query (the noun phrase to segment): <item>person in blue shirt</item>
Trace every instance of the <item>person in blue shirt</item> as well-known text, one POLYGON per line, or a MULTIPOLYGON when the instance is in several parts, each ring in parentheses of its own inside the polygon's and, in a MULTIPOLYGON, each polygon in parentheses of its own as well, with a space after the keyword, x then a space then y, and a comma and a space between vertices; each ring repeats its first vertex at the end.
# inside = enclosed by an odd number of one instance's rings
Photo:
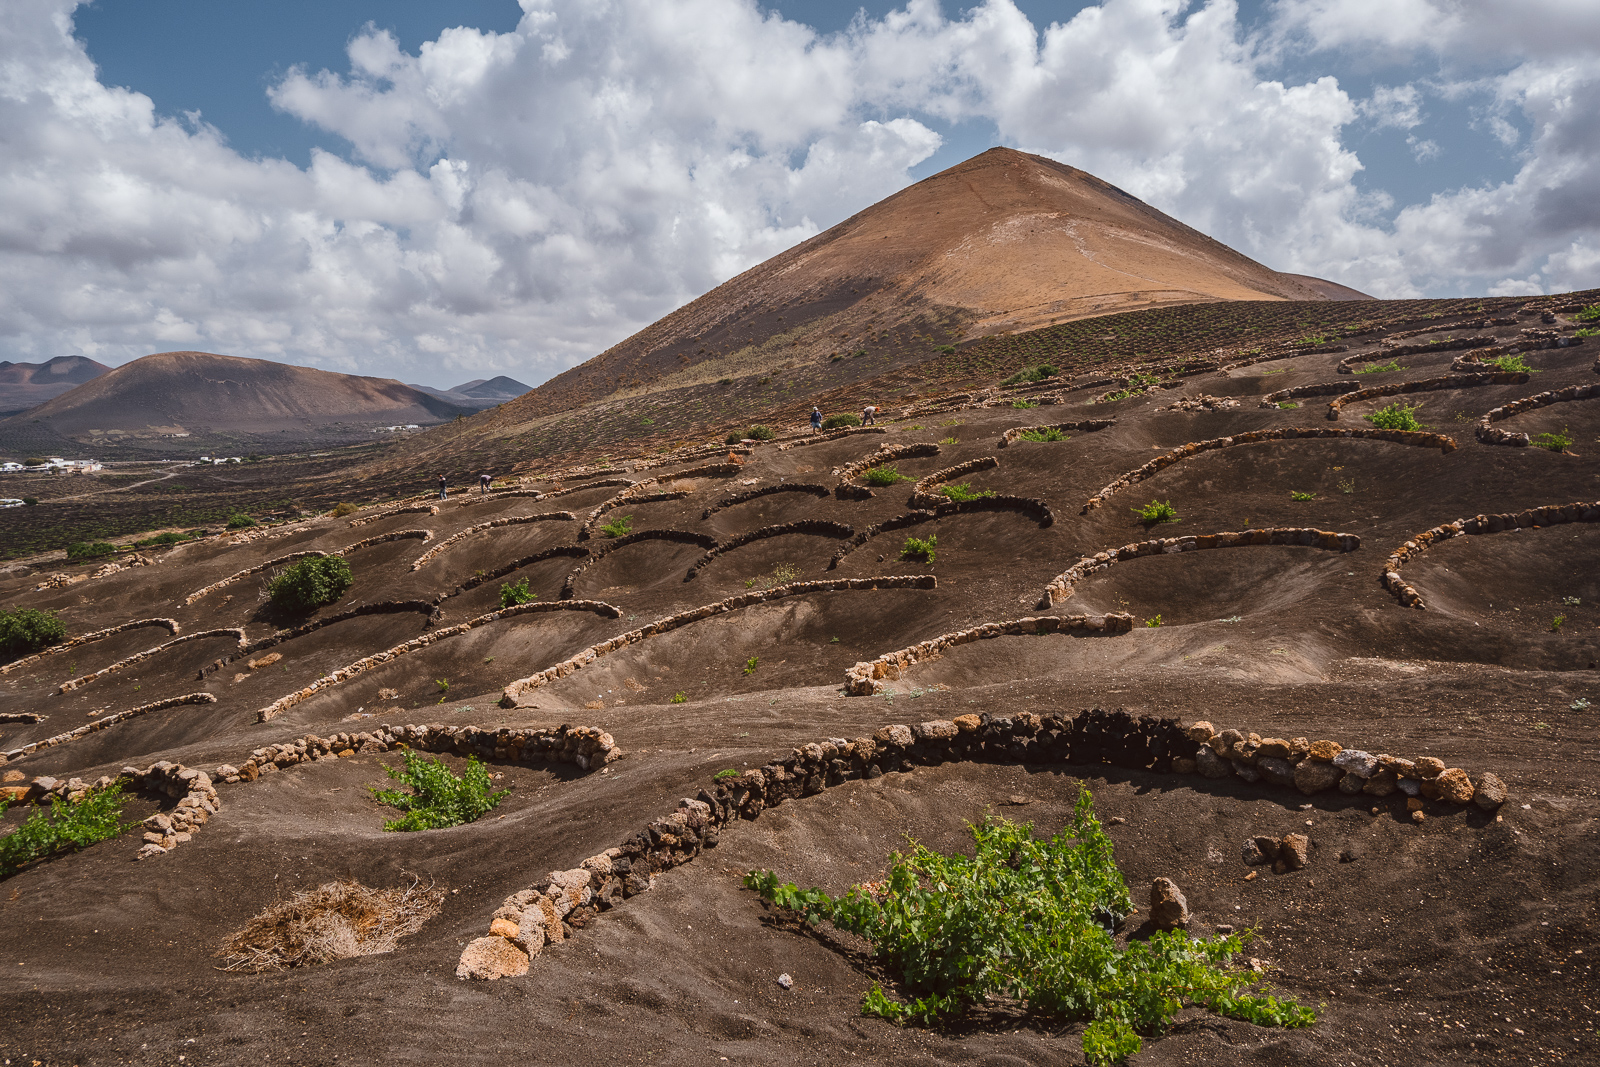
POLYGON ((810 422, 813 432, 821 431, 822 426, 823 416, 819 408, 814 406, 810 416, 810 422))

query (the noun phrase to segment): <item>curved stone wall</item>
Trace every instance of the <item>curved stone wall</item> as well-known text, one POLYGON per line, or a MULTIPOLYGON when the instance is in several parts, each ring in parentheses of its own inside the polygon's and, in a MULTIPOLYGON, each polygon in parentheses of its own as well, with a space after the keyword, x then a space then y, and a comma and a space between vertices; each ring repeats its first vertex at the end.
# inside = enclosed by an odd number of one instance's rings
POLYGON ((545 521, 575 521, 576 517, 572 512, 562 511, 543 513, 527 516, 501 518, 474 525, 447 538, 417 558, 411 565, 412 572, 418 570, 430 560, 453 545, 476 533, 495 528, 545 521))
POLYGON ((6 752, 0 759, 0 764, 18 759, 37 751, 62 745, 128 720, 171 707, 214 703, 218 700, 212 693, 200 692, 158 700, 117 713, 99 718, 76 729, 31 743, 6 752))
POLYGON ((0 675, 31 665, 46 657, 63 652, 124 631, 151 626, 159 626, 167 629, 171 635, 176 636, 180 633, 181 626, 176 620, 168 618, 151 618, 128 622, 71 638, 36 653, 0 666, 0 675))
POLYGON ((1105 570, 1117 562, 1158 554, 1171 554, 1208 549, 1262 545, 1296 545, 1348 552, 1358 549, 1361 543, 1359 536, 1311 528, 1268 528, 1147 540, 1081 557, 1074 565, 1053 579, 1046 587, 1038 605, 1038 610, 1047 610, 1071 596, 1074 584, 1091 574, 1105 570))
POLYGON ((1335 370, 1341 374, 1352 374, 1354 366, 1364 363, 1380 363, 1386 360, 1417 354, 1471 349, 1497 344, 1497 339, 1491 335, 1456 338, 1410 345, 1395 345, 1390 342, 1401 337, 1412 336, 1419 332, 1438 332, 1436 329, 1391 336, 1377 351, 1350 356, 1340 362, 1335 370))
POLYGON ((425 505, 411 505, 388 509, 369 516, 361 516, 350 520, 347 525, 353 528, 397 515, 406 514, 423 514, 436 515, 440 512, 437 505, 425 505))
POLYGON ((964 462, 933 473, 917 481, 914 485, 908 504, 912 508, 923 509, 950 502, 946 495, 929 492, 933 487, 968 474, 983 470, 999 467, 998 457, 986 456, 964 462))
POLYGON ((889 432, 887 428, 872 426, 866 427, 849 427, 821 433, 802 439, 784 443, 778 445, 778 450, 782 451, 835 441, 850 436, 866 434, 883 435, 889 432))
POLYGON ((1459 447, 1452 437, 1432 432, 1372 429, 1288 428, 1252 431, 1236 435, 1186 444, 1170 451, 1114 481, 1085 503, 1079 514, 1086 514, 1102 505, 1108 497, 1122 489, 1143 481, 1175 463, 1197 454, 1231 446, 1277 440, 1318 439, 1349 439, 1378 440, 1421 447, 1438 448, 1447 453, 1459 447))
POLYGON ((95 672, 70 679, 58 686, 57 695, 73 691, 103 676, 117 672, 186 642, 222 637, 234 637, 241 649, 245 646, 247 639, 243 628, 219 628, 180 636, 162 644, 119 660, 95 672))
POLYGON ((909 527, 937 518, 936 511, 916 510, 870 526, 858 532, 840 548, 830 562, 827 569, 835 569, 844 558, 879 534, 909 527))
POLYGON ((695 579, 699 571, 723 554, 753 542, 774 537, 796 534, 802 534, 836 538, 850 538, 855 531, 852 526, 827 520, 806 519, 768 526, 733 538, 717 544, 689 568, 684 580, 689 581, 695 579))
POLYGON ((590 549, 579 545, 559 545, 504 564, 492 571, 476 574, 464 582, 454 591, 440 597, 441 601, 460 594, 519 569, 547 559, 559 557, 584 558, 591 554, 590 549))
POLYGON ((362 659, 321 677, 308 686, 282 698, 256 712, 256 722, 271 721, 287 709, 344 680, 440 641, 489 623, 522 615, 562 611, 591 611, 610 618, 620 618, 623 612, 615 606, 601 601, 581 600, 566 600, 551 602, 530 602, 501 609, 447 628, 437 630, 362 659))
POLYGON ((1399 572, 1402 565, 1422 553, 1433 544, 1456 536, 1498 533, 1511 529, 1523 529, 1581 522, 1600 522, 1600 501, 1543 506, 1513 513, 1483 514, 1434 527, 1413 537, 1397 548, 1385 562, 1382 584, 1405 606, 1425 610, 1426 605, 1415 588, 1404 582, 1399 572))
POLYGON ((887 462, 908 458, 917 458, 933 456, 942 453, 939 445, 928 443, 911 443, 881 448, 863 459, 836 468, 831 472, 844 483, 849 483, 869 469, 887 462))
POLYGON ((904 672, 917 663, 937 658, 947 649, 981 640, 1004 636, 1079 631, 1117 634, 1131 632, 1134 620, 1130 614, 1112 613, 1103 615, 1078 615, 1063 617, 1028 617, 984 624, 948 633, 879 657, 872 661, 859 662, 846 672, 845 692, 849 695, 872 695, 884 689, 883 681, 900 679, 904 672))
MULTIPOLYGON (((609 512, 622 507, 683 499, 689 496, 690 492, 686 490, 667 491, 651 494, 636 494, 629 489, 600 504, 590 515, 578 532, 577 536, 579 540, 588 540, 592 538, 594 530, 602 517, 609 512)), ((654 480, 634 484, 634 489, 642 485, 653 484, 654 480)))
POLYGON ((198 672, 197 680, 203 680, 205 676, 244 658, 327 627, 355 618, 382 614, 419 613, 431 617, 437 613, 437 601, 411 600, 407 601, 389 601, 369 603, 331 616, 310 621, 296 627, 282 629, 247 644, 242 644, 236 651, 209 664, 198 672))
POLYGON ((1389 396, 1490 385, 1525 384, 1531 377, 1525 372, 1496 372, 1457 374, 1435 378, 1393 383, 1350 392, 1328 403, 1327 419, 1337 420, 1344 405, 1360 401, 1389 396))
POLYGON ((632 644, 707 618, 756 604, 791 597, 831 591, 916 588, 927 589, 936 588, 936 580, 931 574, 853 579, 818 580, 792 583, 767 590, 739 595, 664 617, 646 626, 618 636, 589 648, 568 659, 534 675, 513 682, 504 689, 500 703, 503 708, 521 707, 524 696, 554 681, 576 672, 599 658, 632 644))
MULTIPOLYGON (((1568 386, 1562 389, 1551 390, 1520 399, 1490 410, 1480 419, 1475 428, 1475 435, 1478 441, 1485 444, 1524 447, 1531 443, 1530 434, 1501 430, 1491 424, 1530 410, 1562 402, 1600 398, 1600 384, 1568 386)), ((1600 363, 1596 370, 1600 373, 1600 363)))
POLYGON ((1259 403, 1261 408, 1271 408, 1281 402, 1315 396, 1347 394, 1357 391, 1362 387, 1360 383, 1353 381, 1347 382, 1334 382, 1316 383, 1282 389, 1262 396, 1259 403))
POLYGON ((761 487, 731 496, 703 511, 702 520, 708 519, 718 511, 769 495, 788 492, 803 492, 823 499, 831 494, 826 486, 810 483, 783 483, 761 487))
POLYGON ((189 606, 205 596, 254 574, 262 573, 276 566, 311 557, 331 556, 340 557, 359 549, 398 540, 416 538, 425 542, 432 539, 432 531, 418 529, 401 531, 373 536, 332 551, 309 550, 291 553, 242 570, 190 594, 184 601, 185 606, 189 606))
POLYGON ((672 530, 645 530, 609 540, 590 553, 569 573, 564 581, 561 596, 563 600, 572 599, 576 582, 587 569, 618 549, 644 541, 659 540, 685 544, 692 544, 705 549, 714 548, 717 543, 714 537, 696 532, 672 530))
POLYGON ((1063 432, 1093 432, 1115 426, 1117 419, 1104 419, 1041 425, 1012 427, 1004 432, 997 447, 1005 448, 1017 443, 1021 443, 1021 435, 1028 432, 1041 432, 1052 430, 1063 432))

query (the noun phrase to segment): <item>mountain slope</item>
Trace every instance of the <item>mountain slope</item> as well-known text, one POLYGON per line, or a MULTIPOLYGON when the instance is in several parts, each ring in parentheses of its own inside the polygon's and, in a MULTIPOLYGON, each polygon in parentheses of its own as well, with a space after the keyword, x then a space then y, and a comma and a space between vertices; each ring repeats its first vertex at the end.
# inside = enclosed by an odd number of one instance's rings
MULTIPOLYGON (((394 380, 349 375, 253 359, 187 351, 152 354, 110 371, 26 413, 26 421, 39 420, 59 435, 80 440, 157 439, 173 434, 206 435, 306 434, 339 424, 433 423, 454 417, 461 409, 394 380)), ((25 417, 0 420, 0 431, 25 417)))
POLYGON ((0 416, 15 413, 45 402, 111 370, 108 366, 83 356, 60 356, 41 363, 16 363, 0 360, 0 416))
POLYGON ((1333 283, 1275 272, 1091 175, 1038 156, 999 147, 924 180, 727 282, 511 405, 524 418, 561 411, 622 391, 687 385, 779 370, 919 338, 925 353, 933 344, 1153 306, 1225 300, 1323 300, 1361 295, 1333 283))

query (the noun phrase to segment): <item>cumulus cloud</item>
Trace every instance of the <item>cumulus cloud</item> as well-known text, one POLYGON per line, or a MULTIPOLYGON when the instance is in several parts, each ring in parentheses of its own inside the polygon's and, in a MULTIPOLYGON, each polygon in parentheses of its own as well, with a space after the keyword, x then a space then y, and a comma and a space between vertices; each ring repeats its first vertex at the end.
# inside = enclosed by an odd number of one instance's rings
POLYGON ((584 359, 718 283, 899 188, 940 145, 943 123, 991 123, 1002 141, 1088 169, 1274 267, 1332 277, 1386 296, 1594 285, 1600 261, 1600 143, 1589 119, 1600 102, 1599 18, 1592 3, 1534 0, 1463 5, 1434 0, 1280 0, 1261 33, 1246 33, 1231 0, 1106 0, 1063 23, 1037 28, 1008 0, 988 0, 953 17, 924 0, 828 36, 742 0, 527 0, 514 32, 449 29, 411 55, 371 26, 351 39, 347 71, 292 70, 269 90, 276 108, 345 138, 348 154, 315 153, 308 167, 241 157, 218 132, 188 117, 158 115, 144 95, 103 85, 71 28, 72 0, 0 7, 0 346, 13 359, 80 351, 113 362, 162 348, 195 347, 433 382, 505 372, 534 382, 584 359), (1404 130, 1424 155, 1429 96, 1469 82, 1486 100, 1486 121, 1527 131, 1516 177, 1498 185, 1445 190, 1392 216, 1386 194, 1358 189, 1361 161, 1345 137, 1352 125, 1404 130), (1286 78, 1281 57, 1331 55, 1343 49, 1391 56, 1402 77, 1356 100, 1332 75, 1286 78), (1437 89, 1412 74, 1420 57, 1449 70, 1437 89))

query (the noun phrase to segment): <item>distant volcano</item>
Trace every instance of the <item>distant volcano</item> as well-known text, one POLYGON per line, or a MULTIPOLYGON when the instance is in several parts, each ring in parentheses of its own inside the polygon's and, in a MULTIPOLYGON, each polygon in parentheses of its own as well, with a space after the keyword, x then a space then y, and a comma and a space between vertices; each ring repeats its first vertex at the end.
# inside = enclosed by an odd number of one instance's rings
MULTIPOLYGON (((463 409, 394 380, 344 374, 265 361, 200 352, 181 351, 149 355, 104 373, 28 412, 25 420, 43 422, 52 433, 86 443, 153 442, 165 438, 246 435, 291 440, 339 427, 356 436, 382 424, 434 424, 460 415, 463 409)), ((23 416, 0 421, 0 432, 23 416)))
POLYGON ((1319 279, 1275 272, 1087 173, 1039 156, 998 147, 918 183, 731 280, 508 406, 505 416, 513 421, 564 410, 622 391, 687 385, 827 362, 879 344, 890 335, 948 342, 1001 332, 1019 332, 1063 321, 1163 305, 1230 300, 1292 300, 1369 299, 1352 289, 1319 279))
POLYGON ((0 360, 0 416, 17 413, 59 396, 112 369, 94 360, 80 356, 59 356, 42 363, 16 363, 0 360))

